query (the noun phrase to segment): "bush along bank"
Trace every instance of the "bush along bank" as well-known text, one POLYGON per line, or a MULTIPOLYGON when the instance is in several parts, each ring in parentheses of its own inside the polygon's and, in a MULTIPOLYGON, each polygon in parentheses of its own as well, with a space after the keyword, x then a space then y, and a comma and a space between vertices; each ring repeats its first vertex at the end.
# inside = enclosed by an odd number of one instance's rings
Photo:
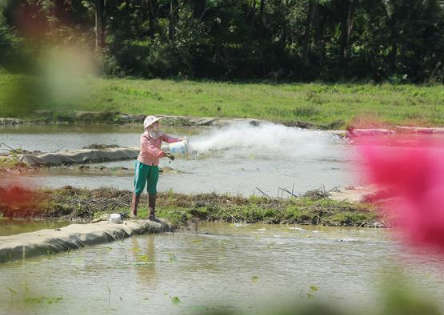
MULTIPOLYGON (((29 167, 25 164, 19 161, 19 158, 21 154, 31 154, 34 152, 30 152, 22 149, 21 148, 17 149, 7 148, 11 150, 7 153, 0 153, 0 173, 9 171, 14 170, 19 170, 28 169, 29 167)), ((3 143, 0 146, 0 147, 4 146, 3 143)))
MULTIPOLYGON (((300 224, 334 226, 383 227, 382 221, 376 208, 369 204, 335 201, 324 195, 310 192, 298 198, 284 199, 274 199, 254 196, 246 198, 241 196, 221 195, 215 193, 188 195, 169 192, 158 194, 158 202, 157 213, 159 217, 167 219, 177 227, 185 226, 190 220, 213 221, 241 223, 300 224)), ((23 188, 15 187, 4 189, 0 188, 0 195, 12 197, 0 199, 0 214, 6 217, 55 218, 78 221, 90 221, 101 217, 107 213, 129 213, 132 192, 113 188, 87 189, 79 189, 67 186, 59 189, 27 190, 23 188), (12 196, 21 196, 16 200, 12 196)), ((148 216, 147 205, 147 196, 143 195, 141 203, 139 216, 143 218, 148 216)))

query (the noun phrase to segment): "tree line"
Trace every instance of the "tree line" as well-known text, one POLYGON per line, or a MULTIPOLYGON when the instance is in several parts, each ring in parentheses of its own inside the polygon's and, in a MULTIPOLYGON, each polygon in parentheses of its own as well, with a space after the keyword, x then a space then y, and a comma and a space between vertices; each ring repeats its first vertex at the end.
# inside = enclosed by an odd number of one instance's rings
POLYGON ((33 60, 43 46, 57 47, 67 44, 72 44, 93 52, 97 62, 103 65, 104 74, 122 76, 204 78, 221 80, 326 81, 359 80, 421 83, 426 82, 444 82, 444 1, 440 0, 0 0, 0 65, 10 71, 20 72, 32 68, 33 60))

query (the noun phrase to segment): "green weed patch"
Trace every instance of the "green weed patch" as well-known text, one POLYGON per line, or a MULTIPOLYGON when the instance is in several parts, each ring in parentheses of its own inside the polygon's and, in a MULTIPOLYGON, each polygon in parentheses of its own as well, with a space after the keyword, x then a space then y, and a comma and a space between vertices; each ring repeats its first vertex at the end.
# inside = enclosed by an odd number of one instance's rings
MULTIPOLYGON (((288 199, 273 199, 255 196, 247 198, 229 195, 220 195, 215 193, 190 195, 179 194, 171 192, 159 193, 158 200, 157 215, 168 220, 177 226, 182 226, 191 220, 228 222, 233 223, 250 223, 301 224, 339 226, 373 226, 378 218, 376 210, 371 205, 342 202, 335 201, 319 193, 309 193, 304 197, 288 199)), ((35 204, 11 205, 0 203, 0 213, 7 217, 33 216, 81 220, 87 221, 98 218, 107 213, 115 213, 128 214, 132 196, 130 191, 107 188, 88 190, 68 186, 58 189, 47 189, 34 192, 35 204)), ((143 195, 139 207, 139 218, 148 218, 148 198, 143 195)))

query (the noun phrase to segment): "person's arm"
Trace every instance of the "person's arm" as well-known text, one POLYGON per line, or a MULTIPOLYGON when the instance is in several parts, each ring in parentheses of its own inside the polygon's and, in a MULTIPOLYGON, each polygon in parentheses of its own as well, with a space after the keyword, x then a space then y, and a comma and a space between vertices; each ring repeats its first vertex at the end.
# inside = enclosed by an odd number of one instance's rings
POLYGON ((162 150, 157 148, 153 145, 150 142, 147 137, 143 136, 141 138, 141 151, 143 152, 147 152, 151 155, 158 158, 161 158, 165 156, 165 154, 162 150))
POLYGON ((184 139, 178 138, 171 137, 166 134, 162 134, 162 140, 168 143, 173 143, 182 141, 184 139))

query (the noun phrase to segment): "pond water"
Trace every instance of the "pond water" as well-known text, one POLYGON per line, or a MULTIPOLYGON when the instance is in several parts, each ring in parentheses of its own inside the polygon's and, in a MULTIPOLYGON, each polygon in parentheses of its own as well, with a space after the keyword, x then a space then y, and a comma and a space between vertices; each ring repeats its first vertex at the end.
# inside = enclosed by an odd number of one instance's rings
POLYGON ((430 297, 438 299, 444 294, 442 261, 418 252, 413 254, 390 239, 388 230, 274 225, 231 225, 219 223, 206 223, 200 225, 197 232, 182 232, 139 236, 112 243, 89 247, 74 251, 19 261, 0 265, 0 314, 199 314, 208 308, 220 307, 224 309, 246 311, 251 314, 273 305, 301 299, 306 300, 308 294, 337 303, 349 305, 373 305, 378 296, 378 287, 383 279, 394 272, 394 266, 402 268, 404 277, 402 285, 411 285, 430 297))
POLYGON ((7 236, 22 233, 31 232, 43 229, 54 229, 66 226, 71 222, 62 221, 34 220, 16 220, 6 218, 2 218, 0 221, 0 236, 7 236))
MULTIPOLYGON (((340 186, 346 186, 357 183, 358 173, 351 164, 355 153, 347 141, 329 132, 298 129, 270 123, 265 123, 255 127, 244 122, 221 128, 164 128, 165 132, 173 136, 188 137, 191 150, 195 153, 188 159, 177 159, 173 162, 162 158, 160 166, 167 166, 179 171, 179 174, 165 174, 161 176, 158 187, 161 192, 171 189, 175 192, 190 193, 205 193, 212 192, 248 195, 261 194, 257 188, 270 196, 277 196, 281 187, 298 194, 309 190, 323 187, 330 189, 340 186)), ((97 125, 87 126, 54 125, 50 126, 24 126, 0 128, 0 141, 13 148, 19 148, 49 152, 68 149, 76 149, 93 144, 113 144, 130 147, 138 146, 141 131, 138 126, 115 126, 97 125)), ((93 188, 104 186, 111 186, 121 189, 132 189, 133 181, 132 176, 110 176, 109 173, 92 175, 79 172, 57 170, 51 171, 45 170, 18 176, 14 174, 6 174, 0 178, 0 185, 19 178, 28 185, 36 186, 59 187, 66 185, 93 188)), ((120 166, 133 168, 134 161, 120 161, 100 164, 110 167, 120 166)))

